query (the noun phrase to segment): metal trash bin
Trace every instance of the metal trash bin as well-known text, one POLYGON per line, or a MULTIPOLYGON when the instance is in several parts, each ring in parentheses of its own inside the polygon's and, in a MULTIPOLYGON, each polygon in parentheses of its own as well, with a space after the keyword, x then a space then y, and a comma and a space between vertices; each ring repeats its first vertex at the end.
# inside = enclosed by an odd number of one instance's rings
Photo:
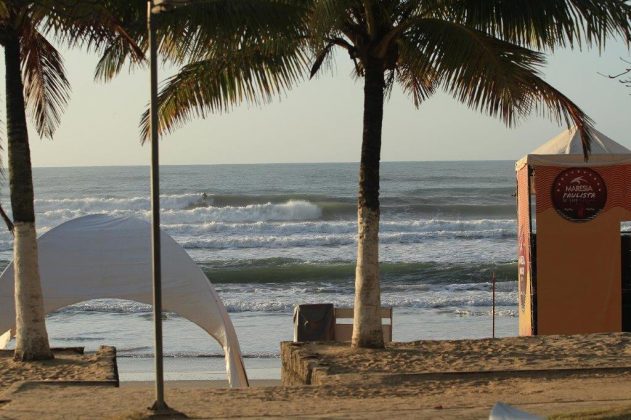
POLYGON ((294 342, 315 341, 334 341, 334 329, 335 325, 334 310, 333 304, 301 304, 294 307, 294 342))

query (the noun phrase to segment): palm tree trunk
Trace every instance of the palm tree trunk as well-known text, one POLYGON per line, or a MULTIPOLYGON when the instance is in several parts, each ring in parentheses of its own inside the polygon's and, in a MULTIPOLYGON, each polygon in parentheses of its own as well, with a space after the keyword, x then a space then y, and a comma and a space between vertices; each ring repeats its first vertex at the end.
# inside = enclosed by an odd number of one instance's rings
POLYGON ((382 63, 369 59, 365 69, 364 102, 363 135, 359 179, 358 210, 358 246, 355 285, 355 302, 352 346, 366 348, 384 348, 380 311, 381 304, 380 298, 378 240, 380 215, 379 194, 379 169, 384 99, 384 72, 382 63))
POLYGON ((8 34, 5 45, 6 89, 6 111, 8 146, 8 160, 11 202, 14 221, 14 271, 16 322, 16 345, 14 359, 19 360, 41 360, 54 358, 49 346, 45 322, 45 315, 38 263, 38 252, 35 227, 34 200, 31 165, 20 62, 20 42, 17 34, 13 31, 8 34))

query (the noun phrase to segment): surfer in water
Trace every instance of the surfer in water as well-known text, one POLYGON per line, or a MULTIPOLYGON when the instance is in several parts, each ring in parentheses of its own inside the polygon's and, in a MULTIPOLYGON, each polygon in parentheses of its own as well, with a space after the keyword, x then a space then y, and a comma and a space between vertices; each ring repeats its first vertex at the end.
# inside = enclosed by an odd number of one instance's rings
POLYGON ((206 207, 208 204, 208 197, 207 193, 203 192, 198 200, 189 204, 186 209, 192 209, 202 207, 206 207))

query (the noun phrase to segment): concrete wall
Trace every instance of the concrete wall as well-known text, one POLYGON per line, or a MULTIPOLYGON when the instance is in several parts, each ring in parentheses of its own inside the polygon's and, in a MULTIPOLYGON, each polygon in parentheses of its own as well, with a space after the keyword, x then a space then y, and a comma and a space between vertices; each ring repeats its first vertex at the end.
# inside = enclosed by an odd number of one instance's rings
POLYGON ((309 346, 315 343, 287 342, 281 342, 281 381, 284 386, 317 385, 321 385, 325 383, 328 376, 328 368, 324 366, 320 366, 318 356, 310 351, 309 346))

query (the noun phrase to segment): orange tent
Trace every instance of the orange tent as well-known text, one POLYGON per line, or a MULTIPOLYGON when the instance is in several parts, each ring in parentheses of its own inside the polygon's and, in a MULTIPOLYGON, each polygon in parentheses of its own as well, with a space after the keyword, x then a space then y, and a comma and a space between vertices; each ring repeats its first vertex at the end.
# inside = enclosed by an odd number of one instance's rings
POLYGON ((519 335, 554 334, 631 331, 631 236, 621 235, 622 222, 631 220, 631 151, 596 130, 592 131, 591 155, 588 161, 584 161, 580 137, 575 127, 560 134, 517 162, 516 166, 518 227, 519 335))

